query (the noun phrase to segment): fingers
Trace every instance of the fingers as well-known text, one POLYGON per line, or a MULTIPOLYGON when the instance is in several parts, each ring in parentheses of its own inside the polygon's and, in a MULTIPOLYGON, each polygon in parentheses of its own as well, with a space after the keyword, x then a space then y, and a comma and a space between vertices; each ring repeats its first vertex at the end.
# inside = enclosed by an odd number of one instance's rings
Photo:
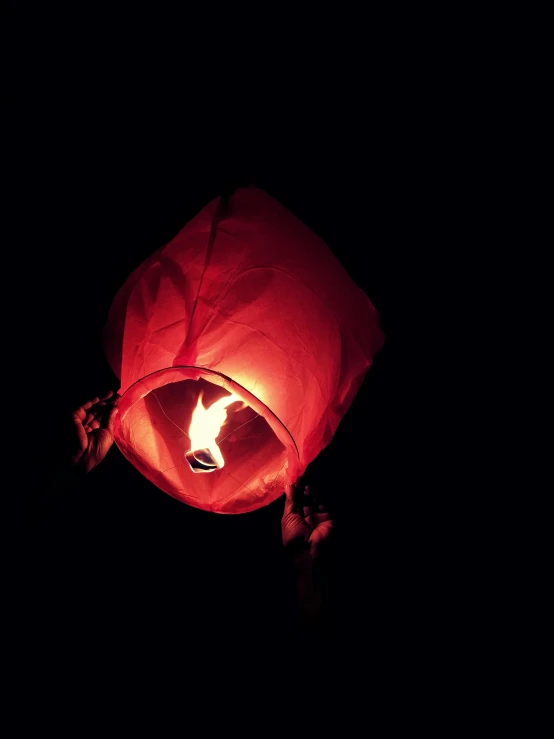
POLYGON ((85 419, 87 415, 86 411, 82 409, 82 406, 71 412, 72 417, 75 417, 78 421, 82 423, 85 419))
POLYGON ((284 515, 289 513, 293 513, 294 509, 293 490, 292 485, 285 485, 285 498, 284 515))
POLYGON ((320 525, 320 524, 329 520, 329 513, 312 513, 306 517, 307 522, 314 528, 320 525))
POLYGON ((109 391, 108 393, 103 396, 99 398, 97 405, 102 407, 107 406, 116 406, 121 398, 118 394, 113 391, 109 391))
POLYGON ((77 412, 73 412, 71 415, 71 419, 75 429, 81 448, 85 448, 87 444, 87 437, 85 428, 83 427, 82 420, 77 412))
POLYGON ((100 396, 95 396, 81 405, 75 410, 71 414, 81 445, 86 445, 86 435, 99 428, 103 428, 109 430, 113 434, 115 419, 117 412, 117 406, 121 396, 111 390, 100 396))
POLYGON ((75 412, 80 413, 81 411, 85 412, 93 406, 98 406, 102 407, 108 405, 116 405, 120 399, 120 396, 112 390, 111 390, 101 396, 95 396, 81 405, 75 412))
POLYGON ((284 513, 302 514, 302 501, 301 499, 302 493, 301 485, 297 482, 295 482, 290 485, 285 485, 285 494, 286 496, 284 513))
POLYGON ((298 481, 285 487, 285 505, 283 515, 293 514, 306 522, 314 530, 332 525, 329 513, 326 506, 322 505, 320 501, 316 501, 309 485, 304 486, 298 481))
POLYGON ((86 419, 88 415, 88 410, 99 400, 97 396, 94 398, 84 403, 72 412, 74 416, 78 418, 80 422, 85 424, 87 423, 86 419))
POLYGON ((316 549, 324 545, 324 542, 328 541, 333 529, 333 520, 328 520, 321 523, 316 527, 314 529, 309 538, 310 545, 316 548, 316 549))
POLYGON ((89 410, 86 414, 85 418, 81 421, 85 427, 91 423, 95 418, 95 414, 93 413, 89 410))
POLYGON ((104 407, 109 406, 110 408, 117 406, 121 396, 111 390, 101 396, 96 396, 82 404, 74 411, 73 411, 85 426, 88 425, 93 417, 98 418, 104 407))
POLYGON ((306 485, 303 490, 302 501, 302 510, 304 517, 310 516, 313 512, 313 501, 310 495, 310 486, 306 485))
POLYGON ((318 513, 323 512, 328 510, 328 507, 325 503, 325 496, 322 496, 321 491, 313 492, 310 486, 308 485, 305 490, 306 499, 303 505, 308 505, 311 507, 312 513, 318 513))
POLYGON ((81 405, 79 410, 81 410, 86 411, 87 410, 97 403, 98 403, 99 399, 97 395, 94 398, 81 405))
POLYGON ((320 498, 313 493, 309 485, 304 488, 301 506, 302 514, 307 522, 313 526, 317 526, 321 522, 329 519, 328 507, 322 503, 320 498))

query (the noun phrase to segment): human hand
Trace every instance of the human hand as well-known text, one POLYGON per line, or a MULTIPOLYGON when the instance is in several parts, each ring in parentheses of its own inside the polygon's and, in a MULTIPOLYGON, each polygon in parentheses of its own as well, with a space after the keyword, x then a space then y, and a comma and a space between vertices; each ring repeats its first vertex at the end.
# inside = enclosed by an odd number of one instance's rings
POLYGON ((74 469, 81 470, 87 473, 102 461, 106 455, 114 440, 113 434, 115 419, 118 409, 119 396, 111 391, 102 397, 95 397, 82 405, 72 413, 70 418, 71 450, 71 464, 74 469))
POLYGON ((319 552, 323 544, 330 536, 333 526, 333 522, 326 506, 316 501, 310 492, 310 487, 295 483, 285 488, 286 500, 281 525, 283 544, 286 550, 296 557, 309 554, 315 557, 319 552))

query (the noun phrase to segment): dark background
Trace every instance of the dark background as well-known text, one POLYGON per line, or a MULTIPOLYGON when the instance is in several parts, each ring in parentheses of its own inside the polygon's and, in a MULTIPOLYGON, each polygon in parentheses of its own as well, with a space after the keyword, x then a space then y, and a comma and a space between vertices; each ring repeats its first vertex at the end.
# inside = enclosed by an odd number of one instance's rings
MULTIPOLYGON (((272 6, 260 17, 241 19, 237 8, 209 9, 209 18, 162 19, 157 28, 150 7, 141 14, 84 7, 73 15, 50 5, 33 8, 8 2, 1 33, 5 51, 2 220, 9 226, 2 253, 4 402, 3 523, 9 545, 6 567, 16 586, 6 605, 14 607, 16 626, 3 631, 16 663, 8 678, 23 698, 19 718, 44 718, 37 701, 43 695, 60 717, 72 714, 67 690, 92 698, 92 709, 79 714, 80 727, 105 703, 108 684, 117 704, 129 687, 158 685, 163 693, 186 678, 211 701, 205 727, 233 686, 242 694, 227 717, 243 719, 255 706, 251 693, 258 688, 275 702, 260 730, 277 714, 324 717, 344 682, 363 715, 363 726, 374 726, 373 708, 386 706, 386 720, 436 717, 444 695, 457 693, 448 677, 460 669, 457 650, 471 653, 473 633, 482 631, 483 602, 466 597, 474 582, 451 563, 481 562, 474 521, 490 536, 480 476, 461 480, 474 452, 478 416, 460 423, 454 406, 474 394, 466 375, 484 366, 473 337, 478 320, 464 316, 475 297, 470 278, 483 272, 485 242, 495 243, 499 219, 484 234, 474 215, 490 209, 496 165, 489 152, 506 126, 488 123, 486 101, 494 100, 504 58, 489 49, 498 28, 470 15, 441 16, 434 10, 374 7, 370 18, 332 7, 328 20, 310 10, 303 19, 272 6), (28 499, 47 481, 58 450, 57 431, 64 414, 95 393, 117 386, 101 350, 101 333, 112 298, 131 271, 225 188, 253 183, 273 195, 324 239, 379 311, 387 340, 331 444, 308 469, 307 480, 330 495, 336 522, 334 581, 335 640, 347 669, 324 662, 314 669, 315 657, 329 655, 329 638, 305 651, 289 644, 295 596, 279 538, 282 500, 250 515, 214 516, 182 505, 152 486, 113 448, 102 464, 39 526, 14 525, 9 503, 28 499), (452 322, 445 309, 453 293, 466 329, 449 356, 461 376, 454 382, 442 371, 452 322), (279 690, 271 690, 255 671, 241 674, 242 659, 253 651, 277 677, 279 690), (471 36, 479 32, 495 71, 486 76, 471 36), (306 689, 320 677, 325 685, 315 701, 306 700, 306 689)), ((449 727, 467 711, 475 678, 489 679, 480 654, 459 694, 463 705, 448 717, 449 727)), ((176 701, 188 729, 189 694, 183 691, 176 701)), ((485 593, 496 579, 499 565, 483 575, 485 593)), ((479 699, 489 700, 491 679, 479 699)), ((504 168, 512 162, 501 145, 504 168)))
MULTIPOLYGON (((117 385, 101 349, 101 334, 112 298, 131 271, 158 247, 170 240, 209 200, 230 188, 251 183, 268 191, 323 238, 379 311, 387 341, 329 448, 307 469, 306 480, 329 495, 336 520, 334 587, 335 638, 368 649, 385 676, 416 645, 423 612, 427 614, 426 531, 421 510, 426 480, 415 467, 417 424, 405 399, 415 382, 409 379, 417 355, 409 335, 422 310, 414 297, 414 284, 423 270, 422 240, 431 238, 427 182, 413 128, 405 127, 398 109, 384 108, 378 121, 343 107, 338 129, 310 106, 301 112, 292 104, 275 120, 259 110, 251 120, 224 108, 190 124, 160 108, 152 126, 152 110, 140 105, 115 110, 105 99, 95 100, 42 112, 42 123, 27 138, 25 122, 18 135, 25 164, 16 180, 24 207, 18 212, 20 243, 28 245, 33 340, 28 377, 39 406, 34 415, 38 427, 27 492, 45 480, 56 453, 56 427, 63 415, 89 397, 117 385)), ((286 639, 295 618, 294 589, 280 543, 282 500, 251 514, 223 517, 196 510, 170 498, 141 477, 114 446, 105 461, 40 525, 24 532, 25 610, 36 654, 64 655, 77 665, 100 656, 125 663, 126 671, 146 658, 183 654, 206 645, 222 649, 232 644, 267 650, 286 639)))

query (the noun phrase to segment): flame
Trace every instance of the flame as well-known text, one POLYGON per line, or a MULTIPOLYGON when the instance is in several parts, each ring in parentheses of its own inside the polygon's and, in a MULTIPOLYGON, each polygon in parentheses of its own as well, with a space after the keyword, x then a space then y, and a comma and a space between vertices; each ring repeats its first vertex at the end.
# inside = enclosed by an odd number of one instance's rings
POLYGON ((202 395, 199 396, 197 405, 192 415, 189 431, 189 435, 191 442, 191 450, 197 450, 205 448, 209 449, 219 468, 224 467, 224 460, 216 440, 227 417, 227 407, 233 403, 241 400, 235 393, 220 399, 214 403, 207 409, 202 405, 202 395))

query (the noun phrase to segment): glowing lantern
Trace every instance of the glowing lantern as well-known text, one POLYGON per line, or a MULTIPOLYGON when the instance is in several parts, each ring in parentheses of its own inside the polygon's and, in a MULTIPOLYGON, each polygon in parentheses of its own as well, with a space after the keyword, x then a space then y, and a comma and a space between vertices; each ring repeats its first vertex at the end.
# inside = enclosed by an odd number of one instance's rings
POLYGON ((135 270, 114 298, 104 335, 105 352, 120 381, 122 397, 114 435, 121 451, 148 479, 169 494, 195 507, 223 513, 239 513, 258 509, 282 494, 285 483, 294 481, 329 442, 354 397, 383 340, 376 311, 323 242, 285 208, 260 189, 248 188, 236 191, 228 200, 214 199, 169 242, 135 270))

